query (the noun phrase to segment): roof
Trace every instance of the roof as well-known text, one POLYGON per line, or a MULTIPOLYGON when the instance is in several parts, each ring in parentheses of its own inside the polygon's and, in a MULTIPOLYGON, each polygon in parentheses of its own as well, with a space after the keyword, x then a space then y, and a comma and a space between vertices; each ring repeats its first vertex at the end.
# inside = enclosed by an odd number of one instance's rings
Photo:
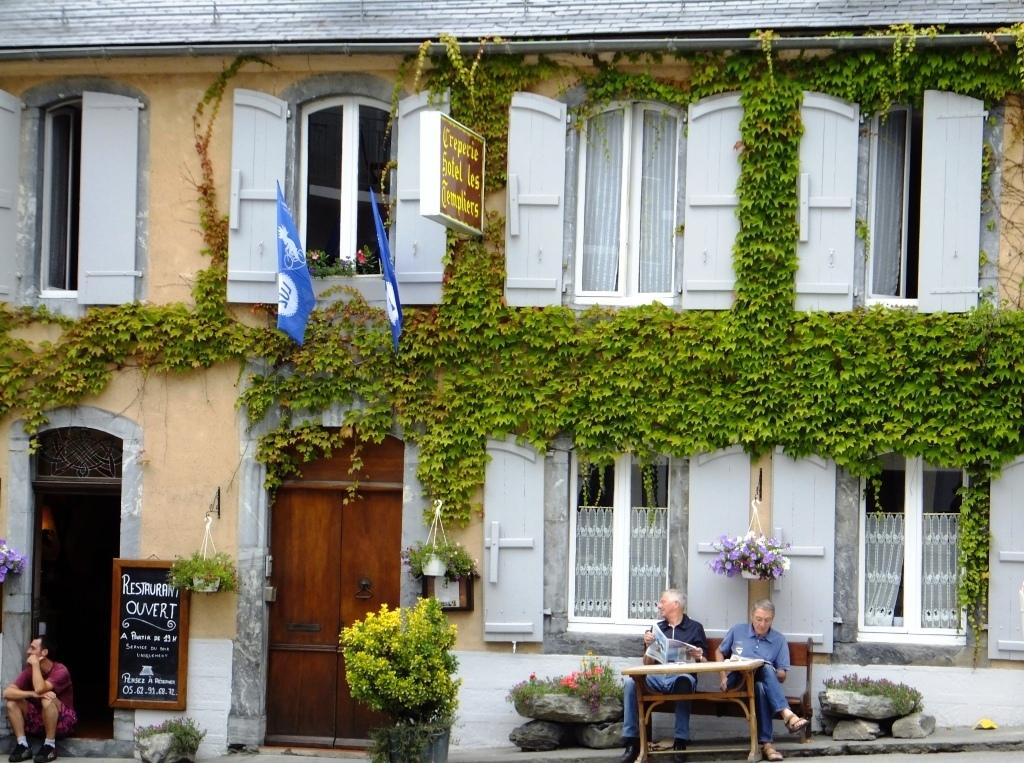
POLYGON ((1 0, 0 5, 0 50, 87 47, 155 46, 246 44, 250 45, 340 43, 418 43, 444 32, 469 41, 497 35, 507 40, 603 39, 628 37, 746 36, 755 29, 818 34, 838 30, 883 29, 894 23, 945 24, 960 30, 989 30, 1024 20, 1024 0, 749 0, 140 0, 1 0))

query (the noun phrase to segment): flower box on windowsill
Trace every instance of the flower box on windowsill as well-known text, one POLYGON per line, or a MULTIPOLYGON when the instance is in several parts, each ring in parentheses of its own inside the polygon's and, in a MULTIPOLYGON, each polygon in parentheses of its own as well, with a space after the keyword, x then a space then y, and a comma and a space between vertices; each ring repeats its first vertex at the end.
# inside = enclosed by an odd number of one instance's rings
POLYGON ((431 577, 423 576, 422 581, 422 593, 424 597, 432 596, 437 598, 443 610, 466 611, 472 611, 474 607, 473 585, 474 577, 461 577, 451 581, 441 577, 431 577))
POLYGON ((384 307, 385 301, 384 280, 380 274, 369 274, 349 276, 332 276, 312 279, 314 290, 319 303, 332 303, 338 301, 346 301, 351 298, 350 294, 340 287, 348 287, 358 291, 369 304, 373 306, 384 307), (334 291, 326 297, 322 296, 328 290, 334 291))

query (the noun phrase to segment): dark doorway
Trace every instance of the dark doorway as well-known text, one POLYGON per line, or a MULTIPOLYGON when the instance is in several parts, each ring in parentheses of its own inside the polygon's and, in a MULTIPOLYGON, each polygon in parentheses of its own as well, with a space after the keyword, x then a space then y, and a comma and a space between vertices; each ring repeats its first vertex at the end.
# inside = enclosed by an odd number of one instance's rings
POLYGON ((45 632, 54 643, 54 658, 67 666, 71 674, 78 721, 75 736, 107 739, 113 737, 113 711, 108 705, 112 564, 120 550, 120 499, 123 444, 120 439, 100 431, 79 427, 70 427, 41 433, 34 463, 35 516, 32 625, 33 633, 45 632))
POLYGON ((120 521, 119 495, 70 494, 41 494, 37 496, 37 525, 35 558, 38 562, 33 613, 33 632, 44 630, 55 643, 56 659, 66 665, 71 673, 79 722, 75 736, 111 739, 113 712, 108 703, 112 559, 118 556, 120 521))

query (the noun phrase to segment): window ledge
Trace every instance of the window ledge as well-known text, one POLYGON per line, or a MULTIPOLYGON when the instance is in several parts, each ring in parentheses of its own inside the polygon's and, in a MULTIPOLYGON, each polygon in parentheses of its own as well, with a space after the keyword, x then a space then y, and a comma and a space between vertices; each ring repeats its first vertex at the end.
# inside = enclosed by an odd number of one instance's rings
POLYGON ((966 645, 966 634, 962 632, 930 633, 910 633, 903 631, 870 631, 862 629, 857 636, 857 641, 861 643, 887 643, 905 645, 949 646, 954 647, 966 645))
POLYGON ((670 295, 650 296, 643 297, 635 296, 590 296, 576 295, 573 300, 573 305, 582 306, 602 305, 612 307, 631 307, 659 303, 671 307, 678 308, 680 304, 679 297, 670 295))
POLYGON ((356 290, 370 305, 383 307, 385 300, 384 281, 381 275, 376 274, 353 276, 333 276, 312 279, 314 291, 318 302, 324 304, 332 304, 339 301, 348 301, 352 295, 345 288, 356 290), (332 292, 325 296, 328 291, 332 292))
POLYGON ((918 304, 918 299, 909 299, 890 297, 892 298, 882 297, 867 297, 864 304, 869 307, 879 305, 894 308, 916 308, 918 304))

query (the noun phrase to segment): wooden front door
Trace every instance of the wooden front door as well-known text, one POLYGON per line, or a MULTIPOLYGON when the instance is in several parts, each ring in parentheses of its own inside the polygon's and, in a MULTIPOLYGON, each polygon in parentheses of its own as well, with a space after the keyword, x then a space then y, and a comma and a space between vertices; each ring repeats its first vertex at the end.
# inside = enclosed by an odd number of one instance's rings
POLYGON ((399 600, 401 513, 401 491, 361 484, 358 497, 345 503, 347 492, 324 485, 308 488, 299 483, 279 490, 272 510, 271 547, 273 562, 271 581, 276 590, 276 599, 270 606, 267 717, 267 742, 318 746, 356 746, 364 744, 370 729, 384 721, 350 698, 338 638, 340 630, 384 603, 397 607, 399 600))

